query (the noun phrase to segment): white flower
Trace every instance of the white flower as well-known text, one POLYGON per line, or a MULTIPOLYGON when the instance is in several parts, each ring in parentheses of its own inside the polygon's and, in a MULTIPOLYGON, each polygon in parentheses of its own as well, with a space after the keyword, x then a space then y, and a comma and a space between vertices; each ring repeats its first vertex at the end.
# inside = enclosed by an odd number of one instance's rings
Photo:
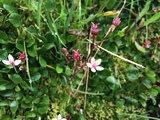
POLYGON ((98 71, 102 71, 104 68, 100 66, 99 66, 101 62, 101 59, 95 60, 94 56, 93 58, 92 56, 91 61, 90 63, 86 63, 89 68, 91 68, 92 73, 93 72, 96 72, 96 69, 98 71))
POLYGON ((16 66, 20 64, 21 62, 21 60, 14 60, 13 56, 10 54, 8 56, 8 60, 2 60, 2 62, 6 65, 16 66))
POLYGON ((58 118, 54 118, 51 120, 68 120, 66 118, 62 118, 62 117, 59 113, 58 118))

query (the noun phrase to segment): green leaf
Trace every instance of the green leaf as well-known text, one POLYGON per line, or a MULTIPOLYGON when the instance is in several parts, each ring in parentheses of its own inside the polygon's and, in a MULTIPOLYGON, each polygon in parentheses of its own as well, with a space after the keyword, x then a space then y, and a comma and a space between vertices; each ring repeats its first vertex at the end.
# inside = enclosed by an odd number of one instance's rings
POLYGON ((0 107, 9 106, 9 101, 5 100, 0 102, 0 107))
POLYGON ((0 1, 4 4, 11 4, 13 0, 2 0, 0 1))
POLYGON ((112 76, 109 76, 109 78, 108 76, 106 80, 108 80, 106 81, 112 84, 116 84, 117 86, 118 83, 116 79, 112 76))
POLYGON ((46 0, 45 2, 45 6, 46 10, 52 12, 55 8, 56 6, 53 0, 46 0))
POLYGON ((108 50, 114 53, 117 53, 118 51, 118 49, 116 45, 115 44, 111 44, 111 46, 110 44, 108 50))
POLYGON ((33 81, 37 81, 41 78, 41 74, 38 72, 34 73, 31 77, 31 78, 33 81))
POLYGON ((109 86, 112 90, 116 90, 119 86, 119 83, 113 76, 109 76, 109 78, 108 76, 106 80, 109 84, 109 86))
POLYGON ((12 114, 15 114, 18 108, 18 101, 13 101, 10 105, 10 107, 12 114))
POLYGON ((153 105, 156 105, 157 102, 154 96, 150 96, 150 97, 152 100, 153 105))
POLYGON ((21 90, 19 86, 16 86, 15 89, 16 92, 19 92, 21 90))
POLYGON ((47 63, 46 62, 40 54, 39 58, 39 62, 42 67, 46 67, 47 63))
POLYGON ((11 80, 16 84, 18 84, 22 82, 22 79, 20 75, 16 74, 11 74, 13 75, 8 75, 11 80))
POLYGON ((67 66, 66 67, 65 74, 68 76, 70 76, 72 73, 71 69, 67 66))
POLYGON ((47 112, 48 106, 45 104, 39 104, 38 109, 38 113, 43 114, 47 112))
POLYGON ((145 48, 144 48, 135 41, 135 45, 138 50, 144 53, 145 52, 146 52, 145 48))
POLYGON ((0 61, 3 60, 5 60, 6 59, 8 55, 7 51, 0 49, 0 61))
POLYGON ((35 39, 31 38, 30 37, 27 41, 27 47, 31 47, 35 42, 35 39))
POLYGON ((144 93, 139 94, 140 97, 146 101, 147 101, 148 98, 147 97, 144 93))
POLYGON ((3 44, 7 44, 9 41, 9 39, 6 33, 2 31, 0 31, 0 43, 3 44))
POLYGON ((127 77, 129 81, 134 81, 138 79, 139 77, 139 72, 137 68, 135 67, 130 67, 126 70, 127 72, 127 77))
POLYGON ((9 82, 5 80, 1 80, 0 83, 0 91, 3 91, 7 89, 7 84, 9 84, 9 82))
POLYGON ((156 96, 158 95, 158 91, 157 90, 152 88, 153 89, 151 89, 147 92, 149 92, 149 95, 156 96))
POLYGON ((7 4, 3 4, 3 6, 8 12, 13 13, 17 12, 17 9, 11 5, 7 4))
POLYGON ((144 99, 140 99, 139 101, 143 107, 146 107, 147 105, 145 100, 144 99))
POLYGON ((63 93, 60 98, 61 98, 62 102, 66 102, 69 98, 69 95, 65 93, 63 93))
POLYGON ((16 48, 20 50, 20 51, 24 51, 24 45, 23 41, 17 40, 16 41, 16 48))
POLYGON ((25 112, 26 119, 27 118, 35 118, 36 116, 36 114, 32 111, 29 111, 25 112))
POLYGON ((152 0, 148 0, 145 5, 145 6, 139 14, 136 20, 137 21, 138 21, 146 14, 149 9, 151 1, 152 0))
POLYGON ((59 74, 63 72, 63 68, 58 65, 56 67, 57 74, 58 72, 59 74))
POLYGON ((9 17, 9 21, 12 23, 14 27, 19 27, 21 24, 21 15, 17 13, 12 13, 9 17))
POLYGON ((144 22, 144 26, 150 25, 149 24, 154 22, 160 18, 160 12, 157 13, 153 15, 153 16, 146 21, 144 22))
POLYGON ((22 88, 27 89, 28 88, 28 84, 24 81, 23 80, 20 84, 22 88))
POLYGON ((152 85, 150 80, 146 79, 142 82, 148 89, 152 88, 152 85))
POLYGON ((156 81, 156 77, 155 79, 156 74, 152 71, 150 70, 146 70, 146 75, 149 80, 153 83, 157 82, 156 81))
POLYGON ((125 99, 129 102, 135 104, 139 103, 137 102, 139 101, 130 96, 125 96, 125 99))
POLYGON ((33 45, 32 47, 28 48, 28 54, 33 57, 37 56, 37 53, 33 45))

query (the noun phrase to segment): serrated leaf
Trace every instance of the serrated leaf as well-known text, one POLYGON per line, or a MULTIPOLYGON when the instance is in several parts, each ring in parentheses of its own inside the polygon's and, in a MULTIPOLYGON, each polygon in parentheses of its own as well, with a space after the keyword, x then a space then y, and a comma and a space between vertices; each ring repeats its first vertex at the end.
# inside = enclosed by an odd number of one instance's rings
POLYGON ((145 48, 144 48, 135 41, 135 45, 138 50, 144 53, 145 52, 146 52, 145 48))

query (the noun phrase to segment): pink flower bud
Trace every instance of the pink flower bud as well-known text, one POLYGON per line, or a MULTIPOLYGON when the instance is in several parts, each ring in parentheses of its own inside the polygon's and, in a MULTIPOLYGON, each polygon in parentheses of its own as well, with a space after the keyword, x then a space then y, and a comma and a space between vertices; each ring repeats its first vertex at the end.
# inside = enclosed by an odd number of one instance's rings
POLYGON ((82 59, 81 55, 80 55, 78 50, 73 50, 73 58, 78 62, 80 62, 82 59))
POLYGON ((150 44, 151 44, 150 40, 145 40, 144 46, 146 47, 144 48, 150 48, 150 44))
POLYGON ((115 18, 112 23, 114 26, 118 26, 121 22, 120 18, 115 18))
POLYGON ((25 52, 21 52, 19 56, 19 58, 22 62, 23 63, 24 63, 26 59, 26 55, 25 52))
POLYGON ((99 31, 98 25, 100 24, 95 24, 92 22, 91 30, 91 34, 94 35, 98 35, 99 31))
POLYGON ((62 50, 63 53, 67 53, 69 51, 67 49, 63 47, 62 50))

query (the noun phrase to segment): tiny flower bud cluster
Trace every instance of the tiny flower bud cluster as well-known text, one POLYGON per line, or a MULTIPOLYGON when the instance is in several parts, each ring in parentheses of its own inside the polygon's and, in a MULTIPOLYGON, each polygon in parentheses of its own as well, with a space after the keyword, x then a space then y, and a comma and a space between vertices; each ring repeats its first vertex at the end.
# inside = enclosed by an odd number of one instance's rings
POLYGON ((80 55, 78 50, 73 50, 73 56, 74 60, 77 60, 75 61, 80 62, 82 60, 82 56, 80 55))
POLYGON ((112 23, 115 27, 119 25, 121 22, 120 18, 115 18, 112 23))
POLYGON ((68 61, 69 63, 69 61, 72 62, 72 60, 76 61, 78 64, 82 59, 81 53, 80 55, 78 48, 77 50, 73 50, 72 53, 72 55, 69 55, 68 50, 66 48, 62 48, 62 51, 66 57, 68 61))
POLYGON ((100 24, 95 24, 92 22, 91 30, 91 34, 94 35, 98 35, 99 31, 98 25, 100 24))

